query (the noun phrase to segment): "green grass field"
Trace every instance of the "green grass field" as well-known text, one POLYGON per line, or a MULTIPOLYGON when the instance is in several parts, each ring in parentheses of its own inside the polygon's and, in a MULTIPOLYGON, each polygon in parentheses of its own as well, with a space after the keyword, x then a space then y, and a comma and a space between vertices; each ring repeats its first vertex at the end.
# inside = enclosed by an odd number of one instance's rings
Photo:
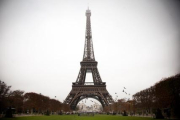
MULTIPOLYGON (((1 120, 154 120, 153 118, 141 117, 135 117, 125 116, 121 116, 115 115, 117 116, 109 115, 101 115, 89 116, 85 116, 69 115, 52 115, 50 116, 32 116, 24 117, 8 118, 1 118, 1 120)), ((162 119, 157 119, 160 120, 162 119)))

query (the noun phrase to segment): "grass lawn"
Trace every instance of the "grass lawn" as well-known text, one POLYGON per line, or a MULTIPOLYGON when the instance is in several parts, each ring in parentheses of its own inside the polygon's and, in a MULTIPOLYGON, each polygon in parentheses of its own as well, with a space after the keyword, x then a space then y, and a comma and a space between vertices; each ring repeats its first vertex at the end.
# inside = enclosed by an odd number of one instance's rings
MULTIPOLYGON (((11 118, 1 118, 1 120, 154 120, 153 118, 139 117, 122 116, 104 115, 100 115, 90 116, 85 116, 69 115, 53 115, 49 116, 31 116, 11 118)), ((157 119, 160 120, 162 119, 157 119)))

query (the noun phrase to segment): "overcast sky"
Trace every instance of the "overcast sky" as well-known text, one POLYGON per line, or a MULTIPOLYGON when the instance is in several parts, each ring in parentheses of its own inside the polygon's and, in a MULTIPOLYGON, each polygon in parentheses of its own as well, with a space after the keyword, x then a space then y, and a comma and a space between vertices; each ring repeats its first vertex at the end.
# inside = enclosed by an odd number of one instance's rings
POLYGON ((180 0, 0 0, 0 80, 4 81, 7 85, 11 85, 13 90, 23 90, 26 92, 34 92, 43 94, 52 98, 56 95, 58 100, 63 101, 69 93, 72 88, 72 82, 76 81, 80 68, 80 61, 82 61, 84 48, 86 19, 85 12, 89 4, 92 15, 91 14, 92 35, 96 62, 98 60, 98 69, 102 79, 107 85, 107 89, 114 99, 116 91, 118 94, 118 98, 129 98, 137 92, 153 85, 157 82, 166 77, 172 76, 180 72, 180 11, 180 0), (127 88, 127 92, 131 94, 130 96, 123 93, 123 87, 127 88))

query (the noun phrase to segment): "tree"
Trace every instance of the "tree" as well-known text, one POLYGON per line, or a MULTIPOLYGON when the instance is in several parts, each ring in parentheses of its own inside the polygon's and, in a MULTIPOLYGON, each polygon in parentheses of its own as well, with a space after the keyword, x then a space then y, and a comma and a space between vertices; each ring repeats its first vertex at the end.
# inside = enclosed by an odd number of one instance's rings
MULTIPOLYGON (((31 111, 30 110, 37 113, 47 113, 47 111, 50 112, 56 112, 61 111, 63 106, 61 102, 57 100, 53 99, 50 99, 49 97, 39 94, 31 92, 32 93, 26 93, 24 96, 24 108, 27 112, 27 110, 31 111)), ((69 109, 68 105, 67 107, 64 107, 64 110, 69 110, 69 109)))
POLYGON ((71 109, 69 105, 67 104, 62 104, 62 109, 64 112, 68 112, 72 110, 71 109))
POLYGON ((4 111, 6 110, 8 106, 7 102, 9 94, 10 94, 10 90, 11 86, 7 86, 5 82, 4 84, 4 82, 0 80, 0 107, 1 105, 0 110, 1 114, 2 112, 6 112, 4 111))
MULTIPOLYGON (((4 113, 10 108, 9 110, 13 109, 13 113, 15 109, 17 114, 18 113, 27 112, 44 113, 48 111, 49 112, 58 112, 62 110, 63 107, 64 111, 70 111, 70 107, 67 105, 63 104, 59 101, 54 99, 50 99, 49 97, 39 94, 31 92, 23 94, 25 92, 20 90, 10 91, 11 86, 7 86, 5 82, 0 81, 0 110, 1 114, 3 111, 4 113)), ((9 114, 11 111, 6 112, 9 114)))
POLYGON ((23 111, 23 101, 24 97, 23 94, 24 96, 24 91, 18 90, 16 90, 12 92, 11 93, 8 98, 8 102, 7 100, 8 104, 8 106, 12 106, 10 107, 15 108, 16 112, 18 113, 22 113, 23 111))
POLYGON ((133 95, 133 97, 135 101, 135 108, 141 110, 143 113, 143 111, 150 112, 151 114, 152 110, 157 116, 161 116, 161 111, 166 111, 167 116, 170 117, 172 114, 172 117, 180 118, 180 114, 179 110, 180 106, 180 74, 177 74, 177 75, 167 78, 163 79, 157 83, 153 86, 144 90, 140 91, 133 95))
POLYGON ((159 82, 155 84, 155 90, 156 104, 157 108, 162 108, 171 109, 172 116, 180 118, 180 114, 179 110, 180 106, 180 101, 179 103, 180 99, 180 74, 177 74, 177 75, 167 78, 163 79, 159 82))
POLYGON ((48 106, 49 108, 49 97, 41 95, 42 94, 39 94, 31 92, 32 93, 26 93, 24 96, 24 108, 27 112, 27 110, 31 111, 30 110, 37 113, 43 113, 49 109, 48 106))
POLYGON ((50 111, 55 112, 61 111, 62 103, 59 101, 54 99, 50 99, 50 105, 49 103, 50 106, 49 107, 50 111))

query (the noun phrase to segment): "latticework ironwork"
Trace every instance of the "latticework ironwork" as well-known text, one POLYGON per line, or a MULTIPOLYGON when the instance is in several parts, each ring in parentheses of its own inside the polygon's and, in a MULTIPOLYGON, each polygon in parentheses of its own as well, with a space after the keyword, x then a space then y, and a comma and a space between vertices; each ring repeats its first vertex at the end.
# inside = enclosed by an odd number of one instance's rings
POLYGON ((86 18, 87 16, 86 23, 86 28, 85 43, 84 50, 83 61, 95 61, 94 53, 92 39, 91 24, 90 18, 91 16, 91 12, 88 8, 88 10, 86 10, 86 18))
POLYGON ((69 104, 72 109, 75 109, 79 101, 86 98, 93 98, 97 100, 101 103, 103 107, 106 106, 107 106, 112 103, 113 103, 113 100, 111 96, 108 92, 106 88, 106 83, 104 82, 102 82, 97 66, 98 62, 96 61, 95 60, 93 46, 92 40, 91 23, 90 19, 91 13, 90 9, 86 10, 86 18, 87 16, 86 25, 85 43, 84 50, 83 61, 79 64, 81 64, 81 66, 76 82, 75 81, 72 85, 72 89, 66 98, 64 102, 64 103, 69 104), (86 77, 86 73, 88 73, 88 72, 92 73, 93 78, 93 82, 85 82, 86 77))

